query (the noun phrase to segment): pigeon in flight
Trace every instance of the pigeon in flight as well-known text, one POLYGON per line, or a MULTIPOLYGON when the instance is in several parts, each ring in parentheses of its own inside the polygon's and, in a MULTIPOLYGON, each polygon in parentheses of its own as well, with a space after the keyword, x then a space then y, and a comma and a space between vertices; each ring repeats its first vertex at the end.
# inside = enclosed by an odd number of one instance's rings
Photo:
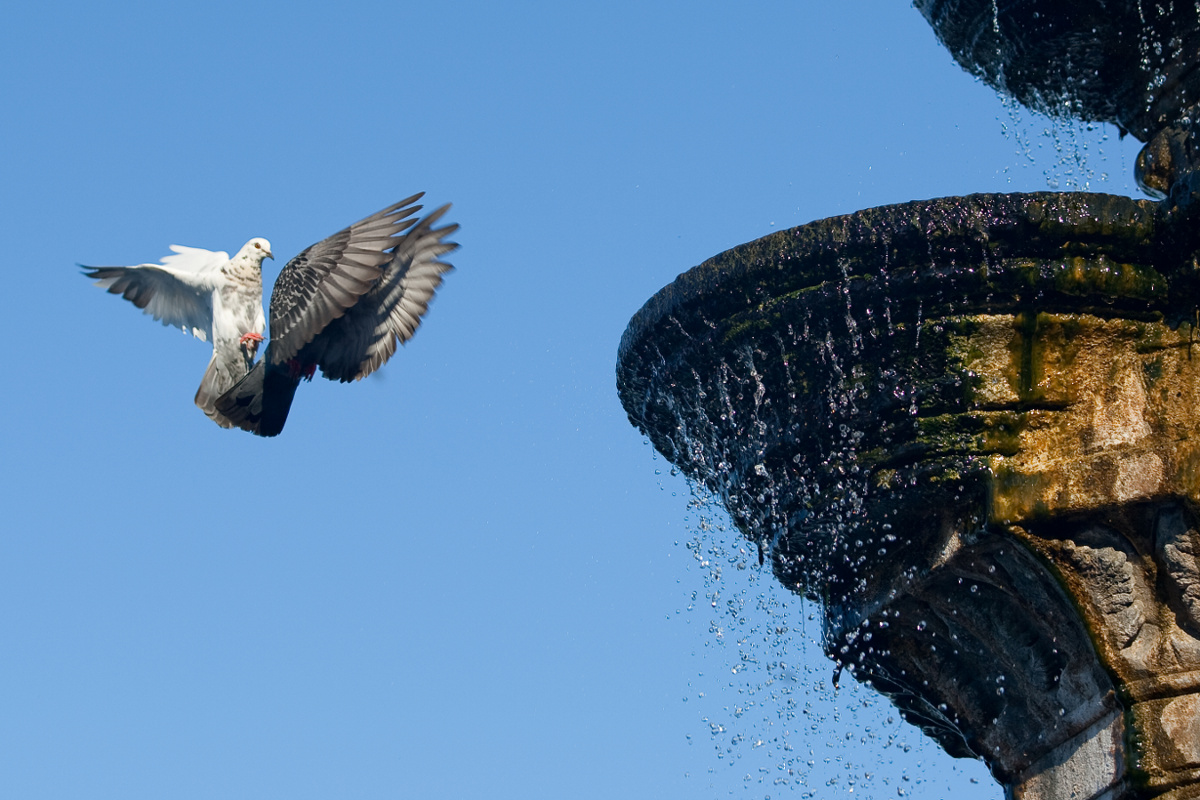
POLYGON ((459 246, 444 239, 458 229, 457 223, 434 227, 450 207, 442 206, 418 221, 414 216, 422 207, 413 204, 422 197, 421 193, 386 208, 306 249, 284 267, 274 285, 270 302, 270 338, 263 355, 253 368, 215 403, 218 413, 239 427, 264 437, 281 433, 300 379, 311 379, 319 367, 324 377, 345 382, 361 379, 383 365, 401 344, 413 337, 443 276, 454 267, 439 258, 459 246))
POLYGON ((169 246, 174 254, 162 258, 159 264, 143 264, 125 267, 83 267, 85 274, 110 293, 121 295, 165 325, 179 328, 213 345, 213 354, 195 397, 195 404, 220 426, 229 428, 234 425, 216 410, 214 402, 249 372, 265 326, 262 304, 261 264, 264 258, 273 258, 269 242, 261 237, 248 241, 231 260, 227 253, 176 245, 169 246))

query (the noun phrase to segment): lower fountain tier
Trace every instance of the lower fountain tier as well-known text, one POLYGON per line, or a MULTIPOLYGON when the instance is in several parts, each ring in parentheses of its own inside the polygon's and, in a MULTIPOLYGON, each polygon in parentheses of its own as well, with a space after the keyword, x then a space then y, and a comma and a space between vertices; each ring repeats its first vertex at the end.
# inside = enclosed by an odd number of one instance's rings
POLYGON ((953 198, 870 210, 783 231, 723 253, 664 288, 635 316, 622 342, 617 373, 621 399, 631 419, 665 456, 720 499, 745 535, 759 544, 781 582, 825 605, 827 651, 846 670, 877 687, 952 754, 982 756, 1015 797, 1192 798, 1200 785, 1200 629, 1200 341, 1194 341, 1197 241, 1153 204, 1114 196, 1039 194, 953 198))

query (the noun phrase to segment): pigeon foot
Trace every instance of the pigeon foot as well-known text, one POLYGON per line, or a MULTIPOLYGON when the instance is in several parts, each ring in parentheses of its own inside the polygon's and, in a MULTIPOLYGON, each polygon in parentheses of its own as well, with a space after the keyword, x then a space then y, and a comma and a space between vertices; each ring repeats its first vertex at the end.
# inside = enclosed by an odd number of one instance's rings
POLYGON ((288 368, 290 377, 294 380, 298 380, 302 378, 307 381, 311 381, 314 377, 317 365, 315 363, 306 365, 302 364, 299 360, 294 358, 286 361, 288 368))

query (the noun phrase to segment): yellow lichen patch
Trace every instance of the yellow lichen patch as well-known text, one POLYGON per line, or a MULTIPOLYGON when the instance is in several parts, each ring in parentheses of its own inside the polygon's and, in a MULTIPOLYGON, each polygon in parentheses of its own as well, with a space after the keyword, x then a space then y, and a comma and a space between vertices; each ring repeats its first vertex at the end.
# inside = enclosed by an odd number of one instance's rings
POLYGON ((1010 456, 994 456, 991 519, 1015 521, 1051 513, 1078 511, 1182 492, 1194 498, 1200 469, 1190 446, 1178 451, 1200 425, 1200 359, 1190 360, 1185 340, 1191 331, 1173 331, 1163 323, 1105 319, 1089 315, 998 316, 980 320, 975 333, 954 344, 977 377, 975 397, 1012 398, 1001 387, 1018 386, 1017 398, 1008 400, 1020 417, 1012 426, 1020 441, 1010 456), (1005 321, 1012 336, 1005 340, 1005 321))
POLYGON ((951 332, 948 337, 950 357, 960 363, 963 370, 969 376, 967 401, 976 408, 1012 407, 1018 400, 1020 352, 1012 347, 1018 336, 1011 315, 979 315, 969 318, 974 325, 962 332, 951 332))

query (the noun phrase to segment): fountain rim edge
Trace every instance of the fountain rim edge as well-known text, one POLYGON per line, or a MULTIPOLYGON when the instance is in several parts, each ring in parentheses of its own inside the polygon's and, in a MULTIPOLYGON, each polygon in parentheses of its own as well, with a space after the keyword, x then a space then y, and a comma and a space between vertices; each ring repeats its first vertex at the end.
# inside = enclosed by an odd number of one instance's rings
MULTIPOLYGON (((675 279, 658 290, 631 318, 622 336, 617 352, 617 367, 619 373, 643 336, 653 331, 668 316, 712 293, 721 291, 725 282, 732 279, 729 269, 722 266, 731 256, 772 240, 784 241, 804 231, 833 226, 875 215, 890 223, 902 216, 952 206, 960 209, 972 205, 977 219, 982 211, 1003 206, 1008 211, 1037 206, 1044 214, 1097 206, 1123 206, 1132 215, 1146 215, 1145 223, 1151 224, 1158 201, 1108 193, 1086 192, 1047 192, 1022 193, 978 193, 956 196, 946 196, 871 207, 853 212, 818 219, 765 235, 726 249, 677 275, 675 279), (703 280, 710 275, 717 280, 703 280)), ((964 234, 968 230, 964 227, 949 233, 964 234)), ((762 272, 775 267, 763 266, 762 272)))

